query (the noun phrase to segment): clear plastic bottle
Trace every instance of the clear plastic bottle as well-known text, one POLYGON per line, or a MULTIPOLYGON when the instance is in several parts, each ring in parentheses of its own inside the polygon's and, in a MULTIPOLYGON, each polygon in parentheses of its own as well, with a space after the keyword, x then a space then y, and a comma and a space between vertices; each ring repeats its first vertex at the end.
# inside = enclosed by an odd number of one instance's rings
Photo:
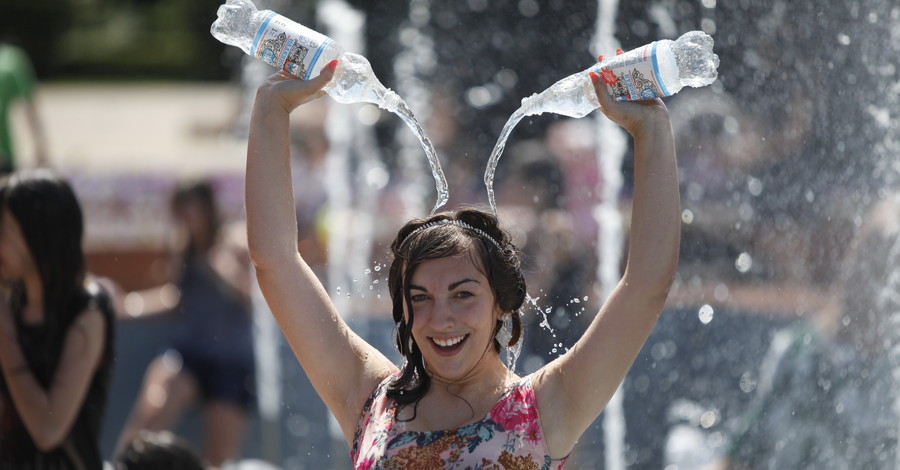
POLYGON ((709 85, 717 79, 718 56, 713 53, 713 38, 701 31, 691 31, 674 40, 659 40, 623 54, 607 58, 583 71, 564 78, 542 92, 523 99, 521 110, 526 116, 550 112, 577 118, 585 116, 600 106, 588 74, 595 71, 606 81, 608 88, 617 100, 624 101, 670 96, 681 90, 684 86, 699 87, 709 85), (606 67, 610 72, 602 72, 606 67))
POLYGON ((278 68, 305 79, 315 77, 327 63, 336 58, 340 61, 334 77, 324 89, 338 103, 371 102, 388 111, 395 112, 401 100, 397 94, 383 86, 374 74, 366 57, 346 51, 332 39, 270 10, 258 10, 251 0, 227 0, 217 11, 218 19, 211 25, 211 34, 221 42, 238 47, 246 53, 278 68))
POLYGON ((332 60, 338 59, 339 63, 334 76, 323 89, 336 101, 344 104, 364 102, 372 103, 399 116, 418 138, 425 152, 436 184, 437 200, 432 213, 449 201, 449 188, 433 145, 407 104, 394 92, 382 85, 375 75, 367 59, 360 55, 344 51, 342 47, 330 38, 270 10, 258 10, 251 0, 227 0, 217 11, 218 19, 211 25, 211 34, 221 42, 238 47, 248 54, 301 78, 307 79, 317 76, 323 67, 332 60))

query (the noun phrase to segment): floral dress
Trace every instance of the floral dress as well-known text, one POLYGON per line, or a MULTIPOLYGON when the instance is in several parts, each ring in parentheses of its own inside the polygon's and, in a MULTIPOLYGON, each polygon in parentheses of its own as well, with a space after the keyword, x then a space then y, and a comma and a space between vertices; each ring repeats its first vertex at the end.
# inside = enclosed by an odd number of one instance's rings
POLYGON ((386 396, 387 385, 392 377, 385 379, 366 402, 355 433, 351 457, 354 470, 423 470, 446 469, 497 470, 562 470, 566 459, 551 459, 548 447, 541 428, 535 396, 530 375, 518 381, 505 393, 484 418, 471 424, 454 429, 424 432, 406 430, 405 423, 395 420, 398 404, 386 396))

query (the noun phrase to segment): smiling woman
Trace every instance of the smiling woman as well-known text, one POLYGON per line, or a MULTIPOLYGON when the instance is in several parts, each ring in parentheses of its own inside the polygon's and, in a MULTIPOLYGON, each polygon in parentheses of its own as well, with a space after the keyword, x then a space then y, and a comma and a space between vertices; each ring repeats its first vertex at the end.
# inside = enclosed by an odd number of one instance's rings
POLYGON ((473 370, 476 366, 505 368, 499 358, 500 348, 514 346, 520 338, 522 325, 519 310, 525 298, 525 281, 520 269, 519 258, 508 233, 501 230, 495 217, 480 211, 472 209, 452 214, 442 214, 431 218, 413 220, 401 229, 392 247, 394 257, 389 276, 389 286, 393 302, 393 317, 397 327, 397 347, 406 360, 402 373, 388 386, 388 396, 402 405, 415 403, 428 391, 432 377, 450 384, 478 374, 473 370), (465 357, 470 361, 456 364, 464 370, 456 370, 454 375, 447 376, 425 367, 440 368, 435 357, 465 357), (503 345, 495 338, 502 327, 504 315, 511 320, 510 338, 503 345))
POLYGON ((388 275, 397 346, 404 359, 399 368, 348 328, 313 271, 297 252, 297 226, 290 174, 289 124, 291 110, 324 94, 322 88, 334 75, 334 61, 318 77, 303 81, 283 72, 271 76, 258 90, 249 133, 246 191, 249 248, 262 291, 296 356, 343 431, 355 469, 420 468, 510 468, 561 469, 578 438, 604 408, 635 359, 660 314, 674 276, 678 252, 680 216, 674 146, 667 109, 661 101, 615 102, 594 75, 595 92, 606 116, 626 129, 635 139, 635 186, 628 261, 624 276, 583 335, 569 351, 533 374, 520 378, 500 359, 501 348, 517 345, 523 328, 519 313, 526 291, 518 251, 493 214, 473 209, 438 214, 404 224, 391 245, 394 258, 388 275))

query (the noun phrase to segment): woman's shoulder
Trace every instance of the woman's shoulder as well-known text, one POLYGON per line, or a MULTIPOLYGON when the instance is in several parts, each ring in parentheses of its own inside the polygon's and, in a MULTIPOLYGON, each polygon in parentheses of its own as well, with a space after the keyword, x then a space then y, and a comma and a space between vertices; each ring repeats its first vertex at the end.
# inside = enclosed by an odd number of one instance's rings
POLYGON ((98 279, 90 278, 85 281, 83 302, 79 312, 76 317, 76 321, 87 313, 94 312, 108 323, 112 320, 114 316, 113 297, 107 288, 98 279))

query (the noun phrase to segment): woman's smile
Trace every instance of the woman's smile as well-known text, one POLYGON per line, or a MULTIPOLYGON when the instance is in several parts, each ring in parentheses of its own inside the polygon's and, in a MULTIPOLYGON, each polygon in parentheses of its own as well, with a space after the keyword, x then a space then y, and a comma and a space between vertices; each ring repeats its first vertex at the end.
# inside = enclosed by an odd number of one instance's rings
POLYGON ((434 348, 437 353, 442 356, 452 356, 461 350, 469 336, 467 333, 466 335, 435 337, 429 337, 434 348))

